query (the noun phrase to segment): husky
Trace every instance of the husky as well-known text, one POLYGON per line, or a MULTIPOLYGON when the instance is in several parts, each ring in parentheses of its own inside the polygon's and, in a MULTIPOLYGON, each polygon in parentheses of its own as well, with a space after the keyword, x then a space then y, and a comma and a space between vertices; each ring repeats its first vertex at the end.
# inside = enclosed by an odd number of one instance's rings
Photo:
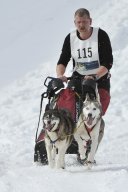
POLYGON ((78 144, 79 151, 78 162, 79 160, 81 164, 86 165, 90 170, 95 161, 94 158, 99 144, 101 140, 103 135, 104 123, 103 119, 102 118, 102 109, 100 101, 99 94, 95 99, 91 100, 88 94, 87 94, 84 103, 83 101, 83 106, 82 111, 79 117, 76 128, 76 131, 74 135, 75 139, 76 140, 78 144))
POLYGON ((51 168, 55 168, 59 169, 60 168, 64 169, 65 167, 65 154, 72 141, 75 128, 75 125, 73 120, 69 112, 61 109, 50 109, 44 113, 43 120, 43 127, 45 130, 45 143, 47 154, 48 159, 48 163, 51 168))

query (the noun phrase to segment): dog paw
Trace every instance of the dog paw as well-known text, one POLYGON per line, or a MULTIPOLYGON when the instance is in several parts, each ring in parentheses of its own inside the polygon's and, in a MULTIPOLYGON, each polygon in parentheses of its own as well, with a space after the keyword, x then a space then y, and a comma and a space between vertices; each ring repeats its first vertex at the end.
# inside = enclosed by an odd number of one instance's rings
POLYGON ((87 163, 87 169, 90 170, 92 169, 93 163, 89 161, 85 163, 87 163))
POLYGON ((84 154, 84 158, 81 158, 80 154, 77 154, 77 160, 80 164, 84 165, 86 163, 87 159, 87 158, 84 154))
POLYGON ((65 166, 63 165, 56 165, 56 169, 65 169, 65 166))
POLYGON ((87 166, 88 169, 91 170, 93 165, 97 164, 96 163, 95 159, 94 161, 87 161, 85 162, 87 166))

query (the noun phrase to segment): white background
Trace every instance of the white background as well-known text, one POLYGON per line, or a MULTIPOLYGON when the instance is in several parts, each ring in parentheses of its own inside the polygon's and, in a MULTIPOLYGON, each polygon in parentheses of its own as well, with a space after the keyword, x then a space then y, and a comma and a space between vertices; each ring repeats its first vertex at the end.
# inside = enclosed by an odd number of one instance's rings
MULTIPOLYGON (((39 192, 43 191, 48 192, 83 192, 87 191, 96 192, 127 192, 128 188, 128 122, 127 118, 128 98, 127 99, 128 91, 127 87, 128 83, 128 69, 127 65, 128 57, 128 19, 127 15, 128 9, 128 4, 127 0, 118 1, 116 0, 108 0, 106 3, 101 0, 97 1, 89 1, 83 0, 79 1, 73 0, 54 1, 36 0, 1 0, 0 4, 0 94, 0 188, 1 192, 39 192), (40 100, 40 95, 46 90, 43 84, 44 80, 48 75, 55 76, 55 67, 60 54, 64 38, 74 28, 73 17, 75 10, 81 7, 84 7, 90 10, 93 21, 93 25, 102 28, 108 33, 112 43, 114 59, 111 82, 111 104, 104 118, 106 123, 104 138, 96 155, 97 166, 93 167, 92 171, 87 171, 85 167, 79 166, 74 155, 66 156, 66 170, 52 170, 47 166, 43 167, 34 165, 33 160, 35 134, 38 120, 40 100)), ((48 100, 45 99, 43 105, 43 110, 48 100)), ((66 72, 71 73, 70 69, 66 72)))

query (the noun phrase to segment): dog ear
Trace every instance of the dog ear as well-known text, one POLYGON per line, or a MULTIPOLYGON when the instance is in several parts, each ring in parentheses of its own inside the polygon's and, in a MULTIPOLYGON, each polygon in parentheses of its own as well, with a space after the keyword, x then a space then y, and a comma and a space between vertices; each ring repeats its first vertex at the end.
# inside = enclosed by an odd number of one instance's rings
POLYGON ((97 93, 96 100, 97 100, 99 104, 101 104, 100 99, 99 93, 98 95, 97 93))
POLYGON ((100 104, 101 104, 100 99, 100 97, 97 86, 96 84, 95 94, 96 92, 96 101, 100 104))
POLYGON ((86 103, 86 101, 90 101, 91 100, 88 93, 87 92, 86 97, 84 103, 86 103))

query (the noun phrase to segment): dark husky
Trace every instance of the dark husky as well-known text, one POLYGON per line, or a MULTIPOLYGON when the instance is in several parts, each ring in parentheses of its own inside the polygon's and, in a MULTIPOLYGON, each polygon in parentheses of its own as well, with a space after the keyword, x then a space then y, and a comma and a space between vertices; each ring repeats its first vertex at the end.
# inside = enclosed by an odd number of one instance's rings
POLYGON ((69 112, 61 109, 61 110, 56 109, 52 109, 45 112, 43 118, 43 126, 45 130, 45 142, 48 159, 49 166, 52 168, 54 167, 59 168, 64 168, 65 166, 65 154, 68 148, 72 141, 75 127, 75 125, 71 116, 69 112), (57 154, 58 151, 58 156, 57 154))

